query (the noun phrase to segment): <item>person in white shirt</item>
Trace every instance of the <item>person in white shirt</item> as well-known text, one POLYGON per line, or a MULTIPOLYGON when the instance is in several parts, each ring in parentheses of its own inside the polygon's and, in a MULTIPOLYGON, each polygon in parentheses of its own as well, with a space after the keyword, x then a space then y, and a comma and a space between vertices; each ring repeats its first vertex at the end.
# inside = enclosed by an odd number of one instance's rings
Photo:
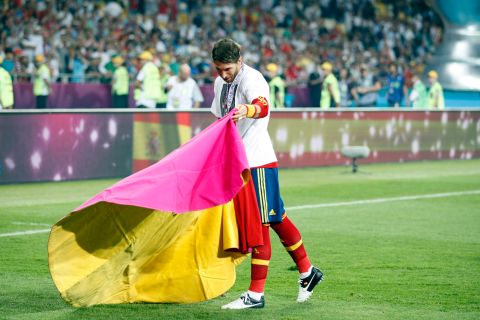
POLYGON ((166 88, 168 92, 167 109, 184 109, 199 108, 204 99, 199 87, 194 79, 190 78, 191 70, 187 64, 180 65, 179 76, 170 77, 166 84, 166 88))
POLYGON ((271 226, 278 235, 284 246, 296 264, 300 274, 300 283, 297 302, 304 302, 311 296, 313 289, 323 278, 323 273, 311 264, 306 252, 300 233, 296 227, 286 214, 280 192, 278 178, 278 166, 276 157, 268 131, 268 124, 270 116, 269 108, 271 100, 269 86, 260 72, 243 63, 243 59, 240 55, 240 46, 231 39, 221 39, 214 46, 212 53, 212 59, 219 76, 215 79, 214 90, 215 95, 211 107, 211 111, 216 117, 220 118, 233 111, 232 118, 236 123, 244 144, 252 178, 243 188, 255 188, 256 202, 250 208, 248 203, 243 204, 260 214, 263 245, 253 248, 251 264, 251 280, 249 288, 241 297, 223 306, 222 309, 232 309, 263 308, 265 303, 264 290, 271 253, 269 227, 271 226))

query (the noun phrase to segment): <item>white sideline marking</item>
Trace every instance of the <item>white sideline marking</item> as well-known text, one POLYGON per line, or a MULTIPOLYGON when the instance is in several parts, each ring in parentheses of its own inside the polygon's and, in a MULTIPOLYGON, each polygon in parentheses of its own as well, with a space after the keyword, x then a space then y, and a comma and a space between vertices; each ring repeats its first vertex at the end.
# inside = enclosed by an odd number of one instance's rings
MULTIPOLYGON (((430 194, 410 196, 383 198, 372 199, 343 202, 317 204, 289 207, 285 209, 288 211, 317 208, 333 207, 358 205, 380 203, 392 202, 397 201, 405 201, 423 199, 442 198, 447 197, 480 194, 480 190, 473 190, 469 191, 453 192, 444 193, 430 194)), ((50 232, 50 229, 41 229, 39 230, 30 230, 7 233, 0 234, 0 237, 4 237, 19 236, 42 233, 46 233, 50 232)), ((45 225, 43 224, 35 224, 38 225, 45 225)), ((15 223, 18 224, 24 224, 22 223, 15 223)))
POLYGON ((35 234, 42 233, 46 233, 50 232, 50 229, 41 229, 37 230, 31 230, 21 231, 9 233, 4 233, 0 234, 0 237, 6 237, 19 236, 35 234))
POLYGON ((27 225, 38 226, 42 226, 51 227, 51 225, 44 223, 34 223, 26 222, 15 221, 11 222, 11 224, 18 225, 27 225))
POLYGON ((370 199, 345 202, 328 203, 296 206, 287 208, 286 207, 286 211, 317 208, 319 208, 345 206, 360 205, 367 204, 382 203, 398 201, 405 201, 423 199, 442 198, 446 197, 459 196, 469 195, 480 194, 480 190, 470 190, 472 191, 451 192, 445 193, 429 194, 410 196, 370 199))

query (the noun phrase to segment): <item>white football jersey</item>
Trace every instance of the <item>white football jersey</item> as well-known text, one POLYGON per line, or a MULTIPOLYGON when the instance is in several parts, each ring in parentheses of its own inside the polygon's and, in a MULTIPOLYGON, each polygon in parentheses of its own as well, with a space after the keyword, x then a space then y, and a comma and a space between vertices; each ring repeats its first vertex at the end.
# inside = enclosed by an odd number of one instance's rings
POLYGON ((276 157, 268 131, 268 126, 270 115, 270 105, 269 86, 262 74, 258 71, 244 64, 240 81, 237 85, 233 84, 231 88, 228 88, 227 84, 220 76, 215 79, 214 90, 215 96, 212 102, 211 111, 216 117, 220 118, 235 106, 241 104, 251 104, 254 99, 260 97, 267 99, 269 106, 269 111, 266 117, 259 119, 252 119, 248 118, 237 121, 237 127, 242 138, 250 167, 259 167, 277 161, 276 157), (234 99, 230 106, 226 106, 226 98, 228 95, 228 90, 235 90, 234 99))

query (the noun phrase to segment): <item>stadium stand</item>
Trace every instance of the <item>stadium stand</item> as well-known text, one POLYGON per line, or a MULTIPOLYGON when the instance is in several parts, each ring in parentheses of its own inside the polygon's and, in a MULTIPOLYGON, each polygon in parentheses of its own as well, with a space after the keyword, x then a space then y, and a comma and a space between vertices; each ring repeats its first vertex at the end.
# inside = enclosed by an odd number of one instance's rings
POLYGON ((134 77, 138 67, 136 58, 141 51, 148 49, 155 53, 157 65, 168 66, 173 74, 177 74, 180 64, 187 63, 191 66, 193 78, 200 84, 210 84, 216 76, 210 62, 210 49, 216 39, 227 35, 243 45, 245 61, 264 72, 268 63, 275 63, 285 78, 289 92, 306 86, 310 75, 321 72, 320 64, 325 61, 333 62, 335 72, 348 67, 351 82, 356 82, 362 65, 366 64, 383 82, 387 77, 389 63, 397 64, 408 85, 413 71, 422 73, 443 35, 442 21, 424 1, 363 0, 277 1, 271 0, 258 2, 245 0, 235 1, 218 0, 188 1, 163 0, 127 1, 12 1, 4 3, 0 18, 0 55, 5 56, 3 64, 17 82, 31 82, 34 56, 40 54, 46 56, 56 82, 92 83, 110 83, 112 68, 111 57, 118 54, 125 57, 130 76, 134 77))

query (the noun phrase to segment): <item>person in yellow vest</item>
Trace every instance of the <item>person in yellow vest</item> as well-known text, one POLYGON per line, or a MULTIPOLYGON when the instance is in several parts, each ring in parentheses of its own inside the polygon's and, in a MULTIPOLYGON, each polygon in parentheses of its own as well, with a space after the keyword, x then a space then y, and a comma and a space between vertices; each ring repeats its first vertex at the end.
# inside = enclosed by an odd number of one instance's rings
POLYGON ((129 79, 128 71, 124 65, 124 59, 120 56, 116 56, 112 58, 115 69, 113 73, 112 84, 112 106, 115 108, 128 108, 129 79))
POLYGON ((14 97, 12 79, 10 73, 2 67, 3 59, 0 55, 0 109, 9 109, 13 108, 14 101, 14 97))
POLYGON ((333 68, 332 64, 328 62, 324 62, 321 66, 324 73, 324 77, 322 85, 321 95, 320 102, 320 107, 323 109, 328 109, 331 107, 340 107, 340 92, 339 88, 338 81, 332 72, 333 68))
POLYGON ((51 72, 45 61, 45 57, 42 55, 36 55, 34 59, 35 66, 36 68, 34 76, 33 87, 33 92, 36 99, 36 108, 47 108, 48 97, 50 93, 51 72))
POLYGON ((153 62, 153 54, 149 51, 145 51, 139 55, 140 62, 141 68, 137 75, 136 79, 136 83, 135 87, 138 91, 135 92, 136 107, 141 108, 155 108, 158 100, 160 96, 160 75, 159 71, 157 67, 153 62))
POLYGON ((431 109, 438 109, 443 110, 445 107, 445 103, 444 98, 443 89, 441 85, 438 80, 438 74, 436 71, 432 70, 428 73, 429 84, 430 82, 430 88, 428 94, 428 108, 431 109))
POLYGON ((269 63, 266 68, 269 74, 269 78, 271 79, 268 84, 270 88, 270 96, 271 104, 272 108, 281 108, 285 107, 285 81, 281 77, 278 72, 278 66, 273 63, 269 63))
POLYGON ((169 65, 165 63, 164 62, 160 68, 159 67, 160 75, 160 86, 159 99, 158 99, 156 107, 159 108, 166 108, 168 99, 167 90, 167 83, 171 76, 170 71, 169 65))

